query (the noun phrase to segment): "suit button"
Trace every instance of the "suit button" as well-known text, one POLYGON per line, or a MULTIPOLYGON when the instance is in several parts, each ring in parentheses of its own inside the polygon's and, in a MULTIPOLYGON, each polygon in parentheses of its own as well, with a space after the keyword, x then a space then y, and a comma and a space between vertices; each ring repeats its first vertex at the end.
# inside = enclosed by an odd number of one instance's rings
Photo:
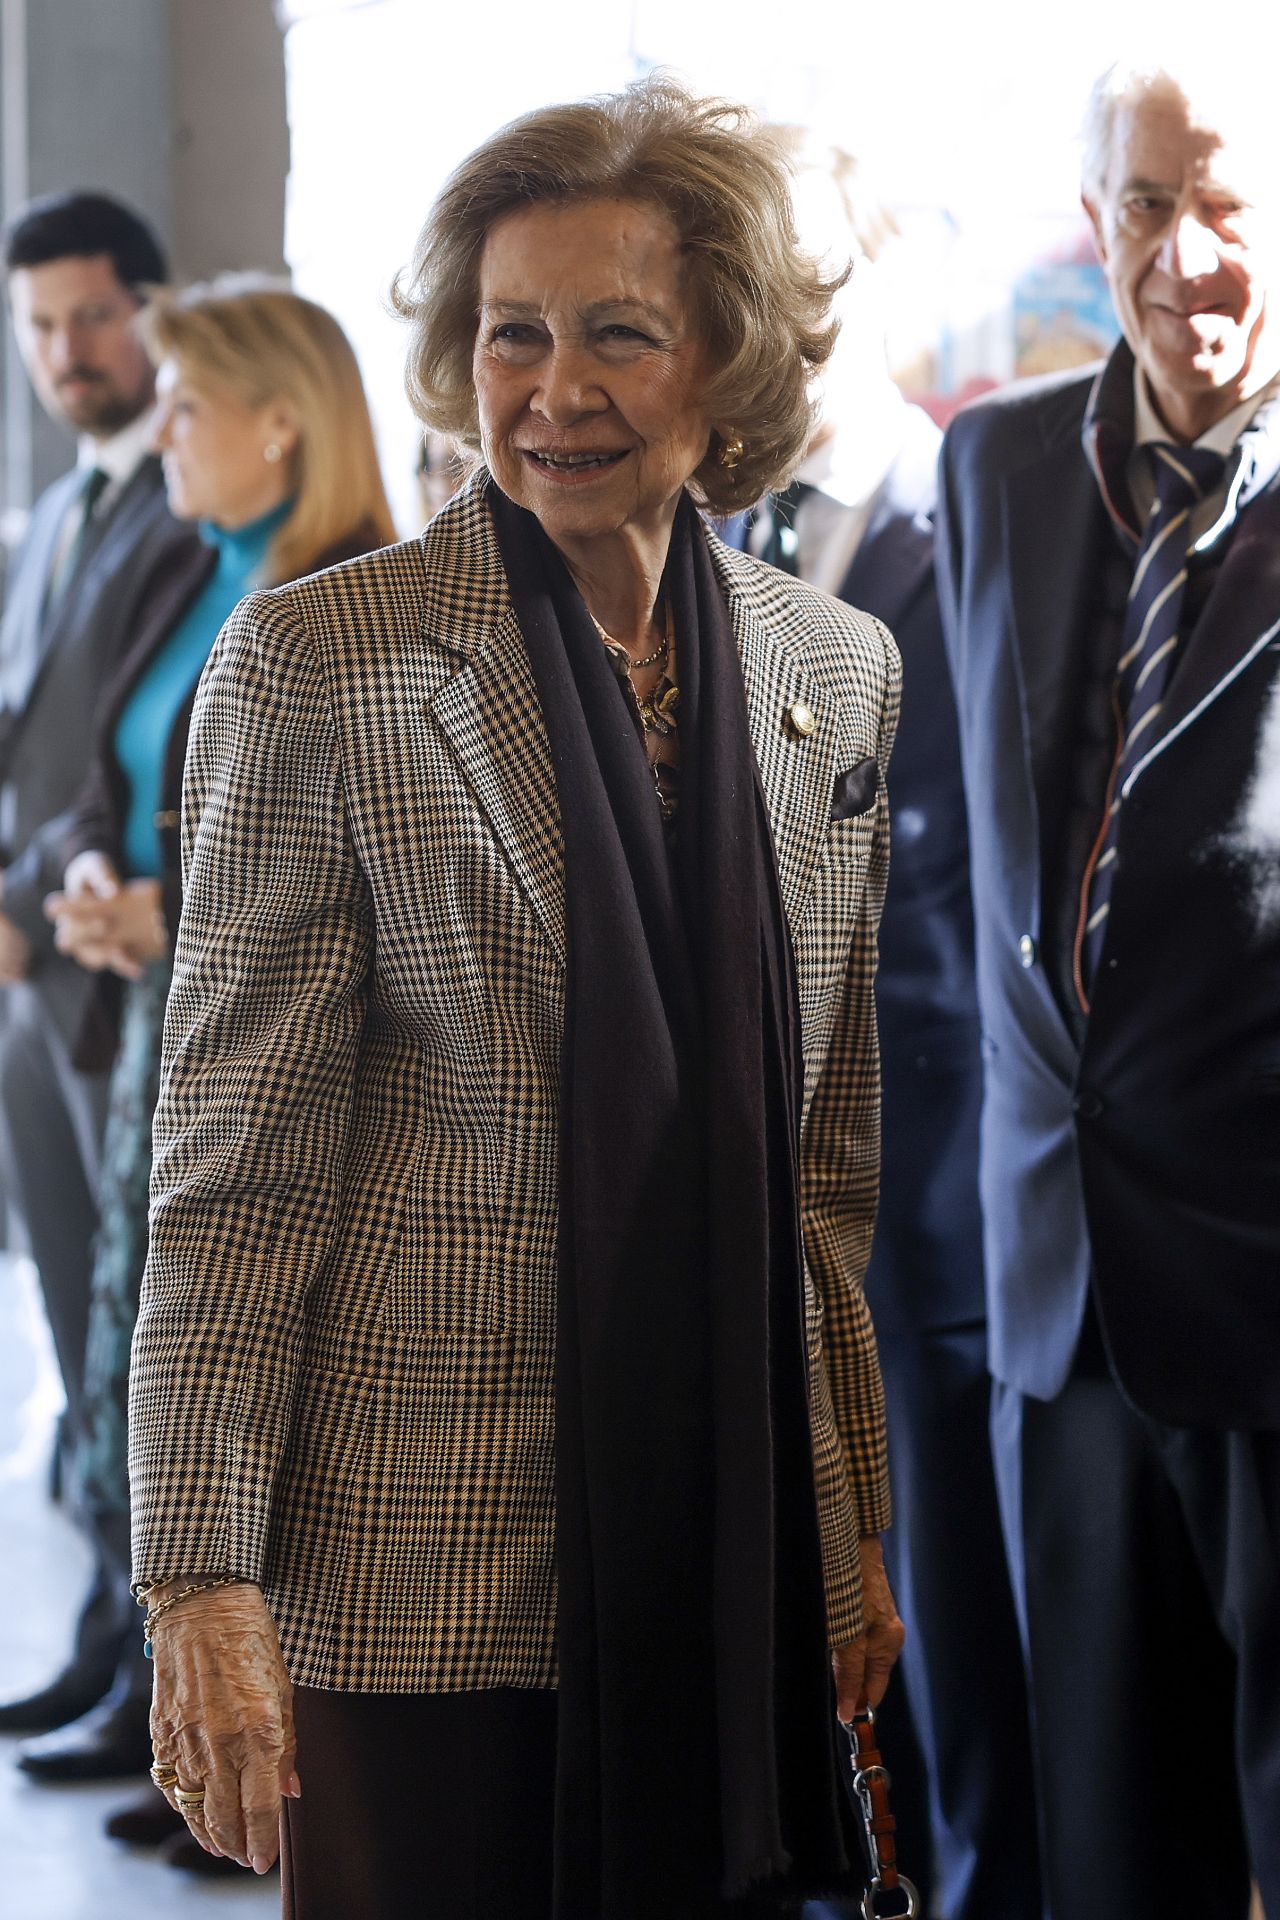
POLYGON ((1034 939, 1030 934, 1025 934, 1020 937, 1018 944, 1018 954, 1021 965, 1026 969, 1030 969, 1036 964, 1037 956, 1037 947, 1034 939))
POLYGON ((807 738, 813 734, 817 726, 817 719, 811 708, 806 703, 799 701, 792 705, 788 714, 789 723, 795 734, 802 738, 807 738))
POLYGON ((178 810, 163 810, 156 812, 153 816, 153 826, 157 831, 169 830, 179 827, 181 820, 181 816, 178 810))
POLYGON ((1092 1089, 1080 1089, 1073 1098, 1073 1110, 1081 1119, 1094 1120, 1101 1116, 1104 1109, 1104 1103, 1100 1095, 1092 1089))

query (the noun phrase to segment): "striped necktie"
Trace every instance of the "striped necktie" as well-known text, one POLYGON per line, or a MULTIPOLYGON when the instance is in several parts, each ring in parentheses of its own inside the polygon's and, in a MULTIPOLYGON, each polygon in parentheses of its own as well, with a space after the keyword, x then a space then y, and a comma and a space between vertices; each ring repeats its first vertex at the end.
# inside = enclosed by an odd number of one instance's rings
POLYGON ((770 530, 759 557, 792 576, 799 576, 799 542, 796 527, 796 517, 805 496, 813 490, 808 484, 794 479, 787 487, 769 496, 770 530))
POLYGON ((1186 581, 1191 517, 1197 504, 1220 485, 1225 469, 1225 457, 1207 449, 1150 443, 1155 493, 1141 542, 1127 604, 1113 697, 1118 742, 1107 790, 1104 815, 1087 864, 1081 892, 1074 953, 1075 984, 1082 1010, 1089 1011, 1089 992, 1102 955, 1116 870, 1120 811, 1126 782, 1156 739, 1156 727, 1177 646, 1186 581))

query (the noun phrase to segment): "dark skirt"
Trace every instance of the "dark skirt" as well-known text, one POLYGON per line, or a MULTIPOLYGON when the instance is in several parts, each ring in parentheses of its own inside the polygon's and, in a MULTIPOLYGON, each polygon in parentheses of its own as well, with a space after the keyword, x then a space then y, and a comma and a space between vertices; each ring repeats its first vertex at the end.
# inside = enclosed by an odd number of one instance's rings
POLYGON ((127 1453, 128 1382, 131 1345, 148 1245, 148 1208, 152 1153, 152 1122, 158 1095, 163 1022, 172 969, 169 958, 149 963, 140 979, 125 986, 119 1048, 111 1077, 99 1196, 100 1225, 95 1247, 85 1361, 83 1434, 71 1466, 73 1495, 81 1509, 103 1515, 127 1512, 129 1500, 127 1453))

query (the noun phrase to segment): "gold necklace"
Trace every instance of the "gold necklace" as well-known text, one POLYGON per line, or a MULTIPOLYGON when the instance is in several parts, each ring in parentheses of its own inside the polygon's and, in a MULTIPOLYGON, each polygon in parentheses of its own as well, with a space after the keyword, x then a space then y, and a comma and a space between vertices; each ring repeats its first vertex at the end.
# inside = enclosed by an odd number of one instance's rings
POLYGON ((651 653, 639 659, 633 659, 625 645, 610 634, 592 614, 592 620, 602 641, 626 660, 628 674, 660 662, 665 666, 669 653, 669 638, 664 626, 658 647, 651 653))
POLYGON ((648 655, 638 659, 631 659, 628 654, 630 672, 634 672, 659 662, 665 664, 669 651, 669 641, 664 633, 657 649, 648 655))

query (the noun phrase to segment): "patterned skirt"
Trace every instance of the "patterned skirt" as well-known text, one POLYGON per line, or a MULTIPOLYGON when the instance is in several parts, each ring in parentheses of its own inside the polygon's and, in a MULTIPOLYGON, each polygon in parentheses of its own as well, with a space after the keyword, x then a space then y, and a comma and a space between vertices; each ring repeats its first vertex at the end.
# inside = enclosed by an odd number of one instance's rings
POLYGON ((128 1510, 127 1422, 130 1351, 148 1245, 148 1209, 152 1151, 152 1121, 158 1095, 163 1022, 172 969, 169 957, 148 963, 141 978, 125 987, 118 1054, 112 1071, 99 1196, 100 1222, 92 1277, 84 1379, 85 1424, 73 1467, 73 1496, 87 1511, 116 1512, 128 1510))

